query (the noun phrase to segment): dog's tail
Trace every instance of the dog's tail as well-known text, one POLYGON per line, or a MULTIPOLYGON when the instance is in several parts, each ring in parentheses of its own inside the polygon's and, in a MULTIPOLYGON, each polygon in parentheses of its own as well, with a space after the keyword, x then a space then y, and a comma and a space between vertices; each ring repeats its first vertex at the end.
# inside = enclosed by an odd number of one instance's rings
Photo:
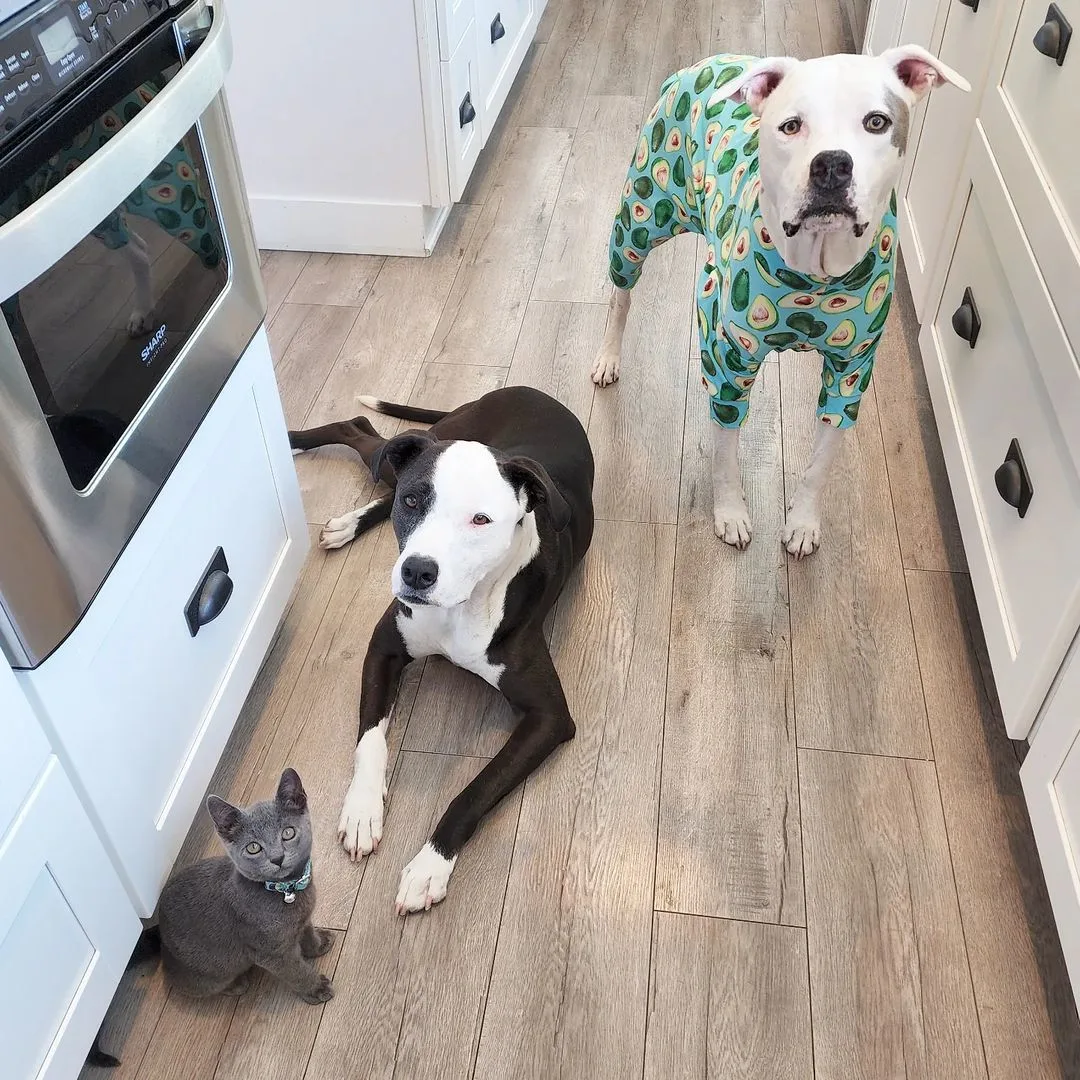
POLYGON ((361 395, 359 399, 364 406, 381 414, 414 422, 433 424, 449 414, 445 411, 433 410, 386 402, 373 396, 361 395))

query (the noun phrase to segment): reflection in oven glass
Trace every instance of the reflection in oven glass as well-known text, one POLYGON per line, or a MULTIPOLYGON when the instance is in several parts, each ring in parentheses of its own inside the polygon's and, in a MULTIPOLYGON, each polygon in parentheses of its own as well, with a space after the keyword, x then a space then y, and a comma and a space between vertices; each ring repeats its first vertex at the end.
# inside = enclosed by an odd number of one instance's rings
MULTIPOLYGON (((227 283, 226 256, 196 129, 192 129, 131 194, 74 249, 1 306, 74 488, 84 490, 133 421, 227 283)), ((145 83, 77 136, 0 206, 0 222, 25 209, 63 179, 134 117, 158 92, 159 84, 145 83)))

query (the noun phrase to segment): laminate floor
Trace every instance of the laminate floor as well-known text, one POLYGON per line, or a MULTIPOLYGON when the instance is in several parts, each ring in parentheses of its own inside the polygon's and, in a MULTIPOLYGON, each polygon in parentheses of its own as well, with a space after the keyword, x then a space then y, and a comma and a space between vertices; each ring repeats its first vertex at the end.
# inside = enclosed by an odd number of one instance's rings
MULTIPOLYGON (((444 904, 403 920, 392 911, 399 872, 443 807, 506 738, 510 713, 489 687, 439 661, 413 667, 405 681, 390 735, 391 780, 384 845, 362 865, 348 862, 333 835, 351 764, 361 657, 385 601, 395 546, 387 525, 340 552, 311 551, 288 613, 210 788, 238 802, 269 796, 284 765, 301 771, 314 809, 319 924, 339 932, 322 964, 337 986, 333 1002, 313 1008, 263 979, 244 998, 192 1003, 170 993, 159 972, 128 973, 105 1024, 104 1044, 124 1061, 112 1074, 87 1069, 83 1080, 345 1080, 595 1080, 1056 1080, 1080 1078, 1080 1032, 1017 778, 1018 758, 1000 723, 916 345, 911 301, 902 285, 857 430, 847 439, 825 507, 825 547, 810 561, 791 563, 778 543, 785 501, 810 449, 817 361, 787 353, 763 370, 743 444, 743 470, 756 533, 747 553, 727 549, 711 535, 707 416, 693 361, 692 294, 699 254, 689 237, 656 251, 634 296, 620 384, 595 392, 587 369, 604 331, 606 235, 639 122, 665 74, 714 50, 810 54, 853 47, 841 0, 551 0, 504 114, 433 256, 425 260, 264 252, 271 339, 287 417, 296 428, 357 414, 361 392, 446 409, 500 385, 529 383, 557 396, 587 424, 597 457, 597 529, 591 553, 556 607, 549 638, 579 733, 491 815, 460 859, 444 904)), ((315 541, 322 520, 369 499, 372 486, 358 460, 339 447, 295 460, 315 541)), ((217 850, 204 817, 194 822, 181 864, 217 850)))

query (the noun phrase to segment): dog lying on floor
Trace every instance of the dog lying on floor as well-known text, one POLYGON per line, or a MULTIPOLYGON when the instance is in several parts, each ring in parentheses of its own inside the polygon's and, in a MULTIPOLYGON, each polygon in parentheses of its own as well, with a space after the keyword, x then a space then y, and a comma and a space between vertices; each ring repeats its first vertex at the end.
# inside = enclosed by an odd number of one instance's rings
POLYGON ((443 899, 459 853, 485 814, 541 764, 559 744, 574 737, 575 727, 543 634, 543 621, 591 543, 593 459, 586 433, 575 415, 551 397, 529 387, 498 389, 447 414, 362 399, 364 404, 384 414, 434 426, 383 439, 364 417, 290 434, 291 447, 299 451, 336 443, 351 446, 393 493, 327 523, 320 543, 325 548, 339 547, 390 516, 401 551, 390 576, 394 599, 376 627, 364 660, 353 777, 341 813, 338 836, 353 860, 376 850, 382 836, 387 758, 386 731, 404 667, 412 660, 437 654, 480 676, 503 694, 519 718, 506 744, 450 805, 424 847, 403 870, 396 902, 398 913, 426 909, 443 899))
POLYGON ((837 55, 808 60, 718 55, 671 75, 644 124, 612 229, 609 274, 614 286, 604 340, 591 372, 594 383, 605 387, 618 379, 621 348, 631 294, 649 251, 679 233, 696 232, 707 239, 707 256, 697 286, 697 312, 703 383, 709 394, 713 433, 714 530, 719 538, 742 550, 753 535, 738 464, 738 439, 756 374, 767 353, 785 349, 821 352, 823 360, 817 431, 808 467, 789 504, 782 542, 797 559, 814 552, 821 542, 820 497, 844 430, 856 423, 861 395, 870 384, 875 352, 891 304, 896 238, 896 198, 913 106, 933 88, 948 83, 969 91, 964 79, 920 47, 903 45, 877 56, 837 55))

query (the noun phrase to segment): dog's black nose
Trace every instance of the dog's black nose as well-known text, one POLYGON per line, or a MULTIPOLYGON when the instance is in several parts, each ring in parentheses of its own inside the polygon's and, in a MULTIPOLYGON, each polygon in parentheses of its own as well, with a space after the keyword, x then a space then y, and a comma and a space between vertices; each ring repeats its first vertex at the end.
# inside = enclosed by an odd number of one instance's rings
POLYGON ((435 560, 425 556, 411 555, 403 563, 401 569, 401 577, 404 584, 410 589, 418 592, 430 589, 436 583, 438 576, 438 565, 435 560))
POLYGON ((851 156, 845 151, 837 150, 819 152, 812 160, 809 168, 810 182, 817 191, 825 193, 837 192, 849 186, 853 176, 853 162, 851 156))

